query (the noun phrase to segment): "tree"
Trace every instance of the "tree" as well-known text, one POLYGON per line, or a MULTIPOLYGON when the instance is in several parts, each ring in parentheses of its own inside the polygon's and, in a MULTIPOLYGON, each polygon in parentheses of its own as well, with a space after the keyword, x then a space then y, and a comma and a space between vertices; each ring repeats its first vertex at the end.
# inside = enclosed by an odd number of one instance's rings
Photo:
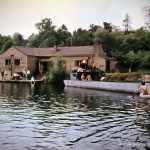
POLYGON ((33 34, 29 36, 26 46, 29 47, 39 47, 39 42, 40 44, 39 40, 38 35, 33 33, 33 34))
POLYGON ((50 30, 46 29, 48 30, 45 30, 39 33, 38 37, 39 41, 39 47, 51 47, 55 45, 58 45, 59 42, 57 38, 57 32, 54 30, 48 29, 50 30))
POLYGON ((98 27, 96 31, 93 33, 94 39, 93 38, 94 43, 96 43, 100 44, 100 37, 104 29, 102 27, 98 27))
POLYGON ((8 41, 4 43, 2 48, 2 52, 4 52, 11 47, 12 47, 13 43, 12 40, 8 40, 8 41))
POLYGON ((12 41, 13 39, 13 44, 17 46, 23 45, 24 41, 23 36, 19 33, 14 33, 13 36, 12 41))
POLYGON ((144 13, 145 18, 146 20, 145 25, 146 29, 150 30, 150 5, 149 4, 142 9, 142 10, 144 13))
POLYGON ((98 27, 101 27, 98 25, 90 24, 89 29, 90 32, 95 32, 96 31, 98 27))
POLYGON ((85 29, 80 28, 76 30, 73 32, 72 40, 73 39, 72 41, 73 45, 80 46, 92 45, 93 44, 93 40, 90 36, 90 35, 89 31, 85 29))
POLYGON ((11 41, 13 39, 9 36, 2 36, 0 33, 0 53, 6 50, 7 50, 6 42, 9 41, 11 41))
POLYGON ((150 53, 148 52, 141 52, 144 53, 144 57, 140 57, 141 59, 141 70, 145 70, 143 69, 149 70, 150 66, 150 53))
POLYGON ((125 55, 126 61, 126 63, 129 69, 130 67, 132 71, 138 71, 139 69, 140 64, 141 62, 137 55, 138 54, 136 54, 132 51, 131 51, 125 55))
POLYGON ((149 41, 150 37, 150 32, 146 30, 145 30, 142 28, 144 27, 140 28, 136 30, 135 31, 134 36, 139 39, 139 44, 140 46, 138 50, 149 51, 150 51, 150 39, 149 41))
POLYGON ((94 42, 95 42, 102 45, 103 50, 108 54, 106 55, 111 57, 112 56, 112 52, 116 51, 115 50, 115 42, 116 44, 114 34, 110 33, 109 31, 99 27, 95 33, 94 34, 94 42))
POLYGON ((68 30, 68 29, 64 23, 57 31, 57 38, 59 42, 58 42, 60 46, 66 46, 67 44, 66 38, 67 40, 70 36, 71 38, 71 34, 68 30))
POLYGON ((53 23, 52 22, 50 18, 45 18, 41 20, 41 22, 35 24, 36 27, 40 32, 45 30, 48 29, 54 30, 56 26, 51 24, 53 23))
POLYGON ((129 34, 124 36, 123 43, 122 42, 122 47, 124 47, 124 49, 126 52, 133 51, 137 53, 139 49, 140 50, 141 49, 141 45, 140 42, 141 42, 139 37, 136 37, 135 34, 131 33, 129 34))
POLYGON ((129 15, 127 14, 126 13, 125 18, 123 21, 123 25, 125 28, 125 34, 131 33, 128 31, 131 31, 132 27, 131 29, 131 19, 129 15))
POLYGON ((108 32, 112 32, 112 27, 111 23, 104 22, 103 21, 104 29, 110 31, 108 32))

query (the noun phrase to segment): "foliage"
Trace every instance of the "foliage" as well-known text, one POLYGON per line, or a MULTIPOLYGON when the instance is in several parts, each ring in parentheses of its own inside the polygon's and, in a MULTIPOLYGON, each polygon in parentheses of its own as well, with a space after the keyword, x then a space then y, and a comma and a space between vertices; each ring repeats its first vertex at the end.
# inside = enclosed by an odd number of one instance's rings
POLYGON ((26 46, 29 47, 38 47, 39 45, 39 41, 40 43, 38 36, 38 35, 33 33, 33 34, 29 36, 26 46))
POLYGON ((116 81, 131 82, 139 82, 143 79, 141 79, 141 74, 150 74, 150 72, 132 72, 130 73, 106 73, 106 81, 116 81))
POLYGON ((110 23, 104 22, 103 25, 104 25, 104 29, 109 31, 110 33, 112 31, 112 27, 110 23))
POLYGON ((3 44, 2 51, 3 52, 4 52, 11 47, 12 47, 13 43, 12 40, 8 40, 7 42, 3 44))
POLYGON ((142 9, 144 13, 145 19, 146 19, 145 26, 147 30, 150 30, 150 5, 148 4, 144 7, 142 8, 144 9, 142 9))
POLYGON ((57 60, 57 64, 55 68, 50 68, 48 72, 46 80, 48 81, 46 82, 48 82, 55 85, 62 85, 64 84, 63 81, 64 80, 68 78, 69 76, 69 74, 67 73, 64 61, 60 56, 57 60))
POLYGON ((25 45, 23 44, 24 42, 23 36, 19 33, 14 33, 13 35, 12 42, 13 40, 13 45, 20 46, 21 45, 25 45))
POLYGON ((75 46, 79 46, 92 45, 93 43, 90 32, 87 30, 80 28, 78 29, 77 30, 73 32, 72 41, 72 45, 75 46))
POLYGON ((11 43, 12 43, 12 38, 10 36, 3 36, 0 34, 0 53, 4 52, 6 50, 12 46, 12 44, 9 44, 11 40, 11 43), (10 45, 8 46, 8 45, 10 45), (9 47, 10 46, 10 47, 9 47))
POLYGON ((45 18, 41 20, 41 22, 35 24, 36 28, 40 31, 43 31, 49 29, 53 29, 54 30, 56 26, 54 25, 52 25, 52 23, 51 18, 45 18))
POLYGON ((116 59, 117 60, 117 64, 119 67, 130 68, 131 68, 132 71, 147 70, 149 70, 150 66, 150 52, 139 51, 138 53, 134 53, 133 51, 129 51, 128 53, 124 54, 120 52, 116 51, 113 55, 116 59))
POLYGON ((145 52, 139 51, 138 55, 137 55, 140 60, 140 70, 145 70, 143 69, 149 70, 150 66, 150 52, 145 52))
POLYGON ((125 34, 131 33, 128 31, 131 31, 132 27, 131 29, 131 19, 129 15, 127 14, 126 13, 125 18, 123 21, 123 25, 125 28, 125 34))
MULTIPOLYGON (((108 57, 115 57, 117 64, 120 68, 131 68, 136 71, 149 69, 150 41, 150 31, 142 27, 136 30, 131 30, 130 26, 131 22, 129 15, 126 15, 124 21, 125 32, 119 28, 111 23, 105 22, 103 23, 103 27, 99 25, 90 24, 89 29, 85 29, 79 28, 71 34, 68 30, 67 25, 63 24, 56 29, 56 24, 55 26, 50 18, 43 18, 40 22, 35 24, 36 28, 38 29, 39 33, 30 35, 28 39, 25 40, 23 36, 19 33, 14 33, 13 37, 7 36, 2 36, 0 33, 0 52, 2 53, 13 45, 17 45, 29 47, 53 47, 54 45, 61 46, 80 46, 93 45, 93 43, 99 43, 108 57)), ((145 6, 147 7, 143 8, 147 11, 149 7, 145 6)))

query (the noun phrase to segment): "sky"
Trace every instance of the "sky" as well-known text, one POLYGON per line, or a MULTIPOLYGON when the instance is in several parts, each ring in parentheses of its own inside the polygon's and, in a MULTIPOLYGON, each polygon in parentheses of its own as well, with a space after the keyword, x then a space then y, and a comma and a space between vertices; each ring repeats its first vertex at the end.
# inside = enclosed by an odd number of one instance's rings
POLYGON ((125 18, 125 15, 128 14, 131 19, 131 26, 134 30, 144 26, 145 21, 144 14, 142 11, 142 9, 145 5, 150 4, 150 0, 0 0, 0 34, 4 36, 12 35, 17 32, 18 32, 24 36, 24 38, 28 38, 32 33, 38 34, 38 31, 35 26, 36 23, 41 22, 42 19, 47 18, 51 18, 52 23, 58 28, 64 23, 67 27, 69 32, 71 33, 79 28, 85 29, 89 29, 90 24, 98 25, 103 26, 103 22, 111 23, 116 26, 123 28, 122 23, 125 18))

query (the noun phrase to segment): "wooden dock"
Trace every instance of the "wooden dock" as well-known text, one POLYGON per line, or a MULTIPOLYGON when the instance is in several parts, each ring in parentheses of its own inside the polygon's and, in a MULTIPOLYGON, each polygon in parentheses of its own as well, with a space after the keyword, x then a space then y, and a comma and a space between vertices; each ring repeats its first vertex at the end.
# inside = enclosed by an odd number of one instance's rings
POLYGON ((0 80, 0 82, 9 83, 37 83, 45 81, 43 80, 33 80, 35 81, 29 80, 0 80))

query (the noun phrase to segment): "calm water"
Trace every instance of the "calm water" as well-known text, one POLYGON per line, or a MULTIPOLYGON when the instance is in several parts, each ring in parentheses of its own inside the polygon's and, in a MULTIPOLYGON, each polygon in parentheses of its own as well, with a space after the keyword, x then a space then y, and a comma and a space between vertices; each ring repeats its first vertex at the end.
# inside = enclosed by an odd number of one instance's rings
POLYGON ((94 90, 75 88, 68 88, 64 87, 60 88, 44 84, 36 84, 34 87, 29 84, 16 84, 0 83, 0 150, 85 150, 127 150, 134 149, 145 150, 145 147, 150 147, 150 100, 141 99, 137 96, 132 100, 132 94, 126 94, 94 90))

